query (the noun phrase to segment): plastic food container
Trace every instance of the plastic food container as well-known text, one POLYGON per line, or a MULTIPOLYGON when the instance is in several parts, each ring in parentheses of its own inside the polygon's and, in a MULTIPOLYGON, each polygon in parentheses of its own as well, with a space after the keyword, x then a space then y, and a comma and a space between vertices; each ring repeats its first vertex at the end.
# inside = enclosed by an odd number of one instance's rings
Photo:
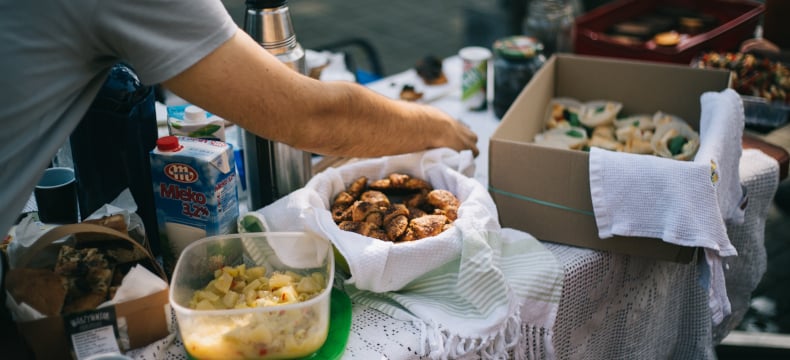
POLYGON ((330 295, 334 278, 334 259, 330 241, 306 233, 292 232, 266 232, 213 236, 196 241, 185 248, 178 260, 172 277, 169 300, 176 314, 180 336, 190 357, 197 359, 283 359, 305 357, 320 349, 327 338, 330 314, 330 295), (196 291, 205 289, 211 280, 215 279, 215 271, 225 266, 235 267, 243 264, 249 269, 259 266, 265 267, 267 277, 276 272, 290 272, 307 276, 317 273, 323 280, 323 290, 316 296, 304 301, 288 304, 225 310, 193 310, 189 305, 196 291))
POLYGON ((784 125, 790 120, 790 104, 779 102, 770 102, 763 98, 754 96, 742 96, 745 116, 745 121, 746 125, 758 129, 771 130, 784 125))

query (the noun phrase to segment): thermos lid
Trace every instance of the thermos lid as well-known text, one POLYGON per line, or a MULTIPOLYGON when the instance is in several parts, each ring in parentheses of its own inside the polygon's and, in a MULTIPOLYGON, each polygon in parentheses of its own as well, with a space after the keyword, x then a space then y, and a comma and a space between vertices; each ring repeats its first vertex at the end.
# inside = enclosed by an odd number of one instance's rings
POLYGON ((275 8, 283 6, 288 2, 285 0, 246 0, 246 5, 249 7, 261 9, 268 8, 275 8))

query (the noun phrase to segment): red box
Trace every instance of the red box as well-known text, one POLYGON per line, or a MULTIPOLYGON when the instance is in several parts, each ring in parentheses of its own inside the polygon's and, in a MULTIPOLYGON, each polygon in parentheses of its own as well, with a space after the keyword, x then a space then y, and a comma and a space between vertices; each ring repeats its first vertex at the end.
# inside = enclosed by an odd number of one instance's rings
POLYGON ((577 18, 574 24, 574 52, 579 54, 689 64, 694 57, 705 51, 736 51, 742 42, 753 37, 765 5, 759 2, 744 0, 618 0, 596 8, 577 18), (676 46, 658 46, 652 37, 638 41, 624 41, 611 33, 615 25, 646 17, 668 9, 694 12, 716 22, 702 32, 692 34, 679 31, 680 39, 676 46))

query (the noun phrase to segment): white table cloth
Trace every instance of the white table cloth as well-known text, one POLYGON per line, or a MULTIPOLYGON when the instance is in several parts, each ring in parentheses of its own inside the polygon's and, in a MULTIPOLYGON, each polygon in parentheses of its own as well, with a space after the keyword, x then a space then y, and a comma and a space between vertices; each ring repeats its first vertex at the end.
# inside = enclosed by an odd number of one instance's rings
MULTIPOLYGON (((763 242, 766 215, 779 181, 777 161, 757 150, 745 150, 740 163, 741 182, 748 192, 749 200, 743 225, 727 226, 728 234, 739 255, 724 259, 727 292, 732 306, 732 314, 717 326, 712 326, 706 290, 698 283, 699 272, 697 264, 679 264, 585 249, 548 242, 544 243, 564 267, 565 283, 555 327, 553 341, 558 359, 715 359, 714 346, 739 323, 748 308, 750 297, 766 269, 766 256, 763 242)), ((419 332, 411 323, 395 320, 375 310, 354 304, 350 338, 343 359, 419 359, 419 332)), ((478 134, 481 153, 477 160, 475 178, 488 186, 488 139, 499 123, 491 110, 480 112, 466 112, 459 101, 457 85, 460 80, 460 61, 454 56, 445 61, 445 70, 451 82, 445 90, 431 94, 431 104, 444 110, 470 126, 478 134)), ((179 340, 172 336, 144 349, 139 349, 128 354, 138 359, 185 359, 185 354, 179 340)), ((368 84, 372 89, 393 96, 403 83, 413 81, 415 74, 411 70, 368 84)))

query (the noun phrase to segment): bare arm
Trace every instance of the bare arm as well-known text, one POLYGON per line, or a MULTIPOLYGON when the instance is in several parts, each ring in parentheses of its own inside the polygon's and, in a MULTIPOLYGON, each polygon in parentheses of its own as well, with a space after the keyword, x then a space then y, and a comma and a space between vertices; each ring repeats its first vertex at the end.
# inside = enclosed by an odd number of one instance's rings
POLYGON ((476 156, 478 152, 476 146, 477 136, 466 127, 440 110, 428 106, 389 99, 357 84, 346 82, 322 82, 292 71, 263 49, 240 29, 236 35, 209 55, 185 71, 164 83, 167 88, 188 101, 239 125, 259 136, 311 152, 327 155, 357 157, 372 157, 412 152, 441 147, 447 147, 457 150, 471 149, 476 156))

